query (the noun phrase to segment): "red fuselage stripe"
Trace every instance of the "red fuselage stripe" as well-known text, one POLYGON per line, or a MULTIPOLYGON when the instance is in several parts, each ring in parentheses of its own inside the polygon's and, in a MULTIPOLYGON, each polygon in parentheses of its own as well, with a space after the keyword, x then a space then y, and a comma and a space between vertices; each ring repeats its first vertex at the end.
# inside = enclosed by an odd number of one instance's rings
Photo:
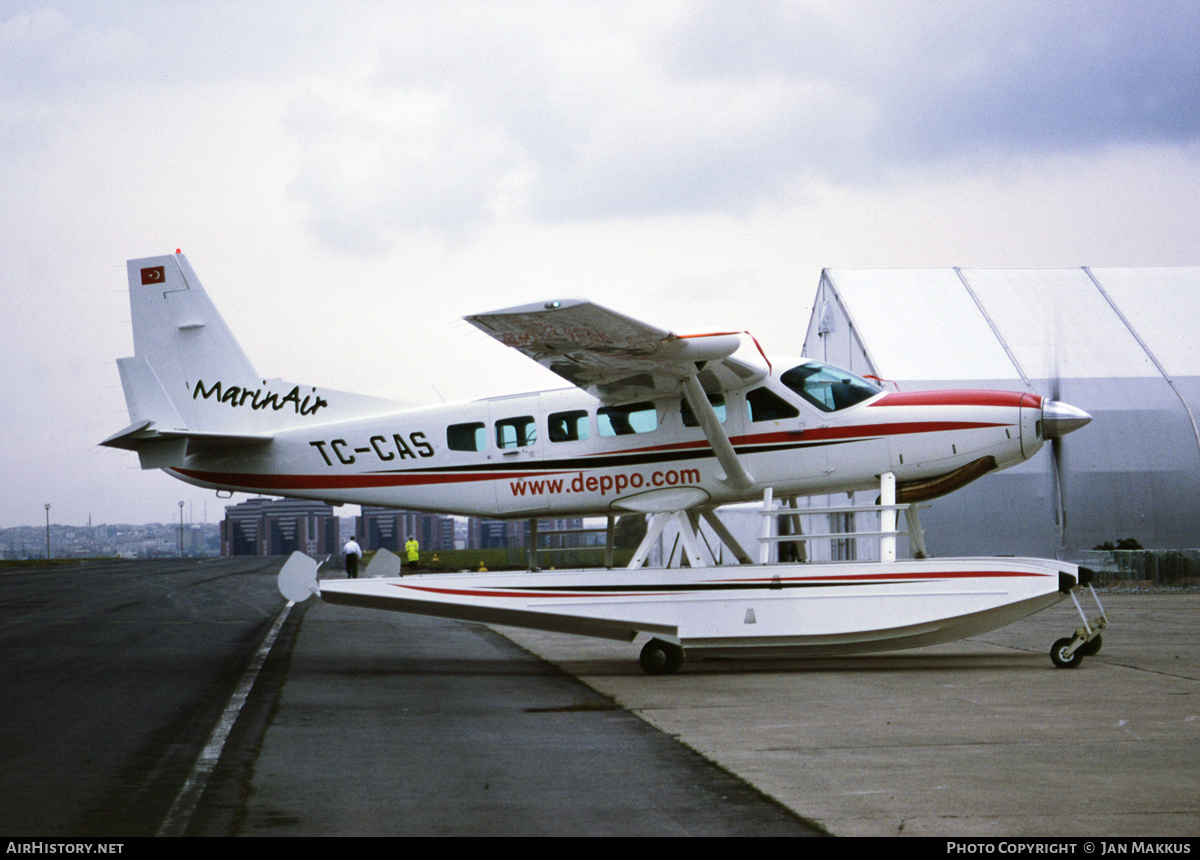
POLYGON ((268 489, 289 490, 344 489, 403 486, 416 486, 483 481, 523 479, 569 473, 562 470, 551 472, 424 473, 327 475, 287 475, 215 472, 177 468, 170 470, 192 479, 212 483, 219 483, 268 489))
POLYGON ((891 393, 869 405, 872 407, 915 406, 974 406, 1040 408, 1042 399, 1034 394, 1006 391, 982 390, 933 390, 891 393))

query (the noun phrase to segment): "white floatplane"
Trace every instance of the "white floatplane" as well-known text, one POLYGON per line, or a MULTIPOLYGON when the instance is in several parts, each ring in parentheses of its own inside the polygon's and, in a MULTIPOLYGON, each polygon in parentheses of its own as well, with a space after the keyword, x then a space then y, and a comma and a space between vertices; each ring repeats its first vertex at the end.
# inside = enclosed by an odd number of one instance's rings
POLYGON ((1089 622, 1075 596, 1090 572, 1065 562, 1021 558, 926 559, 916 504, 1034 456, 1044 443, 1086 425, 1091 417, 1076 408, 1026 392, 962 391, 889 392, 876 382, 809 360, 771 361, 747 332, 677 335, 582 300, 556 300, 467 317, 470 323, 569 380, 572 388, 411 409, 389 401, 261 378, 247 359, 181 253, 128 261, 135 356, 117 360, 132 423, 101 444, 136 451, 143 468, 160 468, 180 480, 210 488, 499 518, 606 516, 610 542, 616 515, 646 514, 648 531, 627 568, 401 576, 396 556, 381 551, 361 580, 317 580, 318 562, 296 553, 280 575, 280 590, 291 600, 315 594, 329 602, 620 639, 649 638, 641 662, 649 673, 674 672, 687 654, 852 653, 912 647, 957 639, 1002 626, 1071 596, 1085 624, 1051 649, 1055 665, 1072 666, 1098 649, 1105 613, 1089 622), (879 488, 880 562, 799 564, 774 561, 776 544, 805 544, 795 497, 879 488), (762 499, 764 522, 796 521, 788 535, 763 534, 756 560, 715 514, 719 506, 762 499), (645 567, 652 546, 669 526, 677 529, 688 567, 645 567), (701 522, 730 550, 740 565, 711 565, 701 547, 701 522), (914 560, 895 557, 898 513, 905 514, 914 560))

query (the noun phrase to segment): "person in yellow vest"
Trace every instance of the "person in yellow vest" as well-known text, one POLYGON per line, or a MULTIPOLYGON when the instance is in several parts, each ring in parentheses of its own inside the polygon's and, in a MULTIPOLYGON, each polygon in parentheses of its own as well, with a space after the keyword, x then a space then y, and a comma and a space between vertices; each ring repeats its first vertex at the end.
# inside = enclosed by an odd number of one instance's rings
POLYGON ((411 538, 405 543, 405 547, 408 563, 410 568, 417 569, 419 558, 419 546, 418 542, 415 538, 411 538))

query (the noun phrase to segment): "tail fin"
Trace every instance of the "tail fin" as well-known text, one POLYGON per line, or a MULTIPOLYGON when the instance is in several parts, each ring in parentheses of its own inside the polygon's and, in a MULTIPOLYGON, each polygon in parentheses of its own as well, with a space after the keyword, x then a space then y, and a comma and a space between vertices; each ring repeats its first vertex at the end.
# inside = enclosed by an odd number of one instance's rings
POLYGON ((186 455, 205 449, 267 444, 277 432, 310 423, 397 410, 396 402, 260 378, 201 285, 185 256, 178 254, 127 261, 135 355, 117 361, 132 424, 100 444, 138 451, 144 469, 179 464, 186 455))
POLYGON ((219 384, 218 404, 229 389, 253 390, 261 385, 259 376, 209 298, 184 255, 180 254, 127 261, 135 353, 135 357, 118 360, 132 421, 149 418, 162 429, 188 429, 197 431, 233 428, 238 423, 235 410, 220 412, 200 407, 211 404, 212 397, 197 401, 199 385, 202 391, 219 384))

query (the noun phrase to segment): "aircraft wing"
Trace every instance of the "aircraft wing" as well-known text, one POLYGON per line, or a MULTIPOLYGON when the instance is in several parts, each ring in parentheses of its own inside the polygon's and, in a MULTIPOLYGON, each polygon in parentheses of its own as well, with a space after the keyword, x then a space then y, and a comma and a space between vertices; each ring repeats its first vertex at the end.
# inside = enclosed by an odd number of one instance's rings
POLYGON ((683 336, 631 318, 585 300, 570 299, 531 304, 466 317, 467 321, 506 345, 517 350, 607 403, 623 403, 680 393, 683 381, 695 374, 708 395, 746 385, 766 376, 770 367, 751 337, 743 333, 729 332, 683 336))

